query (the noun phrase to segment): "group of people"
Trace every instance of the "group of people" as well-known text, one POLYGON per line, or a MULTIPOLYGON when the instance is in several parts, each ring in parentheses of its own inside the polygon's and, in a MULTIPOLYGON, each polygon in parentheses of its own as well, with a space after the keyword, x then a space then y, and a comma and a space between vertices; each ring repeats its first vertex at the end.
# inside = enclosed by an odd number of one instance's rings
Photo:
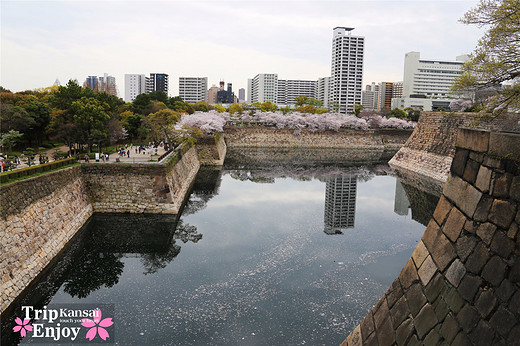
POLYGON ((8 155, 6 154, 4 155, 0 154, 0 160, 1 172, 6 172, 17 168, 17 166, 21 164, 20 158, 16 156, 10 159, 8 159, 8 155))

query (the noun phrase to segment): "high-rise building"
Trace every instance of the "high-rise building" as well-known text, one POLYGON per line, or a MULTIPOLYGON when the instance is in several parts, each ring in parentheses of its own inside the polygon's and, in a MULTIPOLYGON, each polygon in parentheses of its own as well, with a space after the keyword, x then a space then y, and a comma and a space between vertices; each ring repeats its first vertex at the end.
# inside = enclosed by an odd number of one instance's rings
POLYGON ((329 108, 330 88, 330 77, 322 77, 318 79, 317 84, 316 97, 314 97, 323 103, 323 108, 327 109, 329 108))
POLYGON ((398 98, 397 97, 392 100, 392 108, 398 108, 403 109, 407 107, 429 111, 441 108, 447 109, 451 100, 455 96, 450 94, 450 90, 456 78, 462 74, 462 64, 469 59, 468 55, 457 56, 455 61, 448 61, 424 59, 420 59, 420 52, 410 52, 405 55, 403 80, 402 93, 402 97, 398 98))
POLYGON ((184 102, 195 103, 201 101, 208 101, 208 87, 207 89, 208 81, 208 77, 179 77, 179 95, 184 102))
POLYGON ((84 84, 84 87, 87 87, 93 90, 98 90, 98 85, 99 81, 97 76, 88 76, 84 84))
POLYGON ((395 82, 393 83, 392 98, 401 98, 403 95, 403 82, 401 81, 399 82, 395 82))
POLYGON ((226 91, 224 88, 224 83, 222 80, 221 84, 221 88, 217 93, 217 103, 224 104, 231 104, 235 103, 235 96, 233 92, 232 91, 232 84, 228 82, 227 89, 226 91))
POLYGON ((282 80, 278 79, 277 104, 280 105, 296 105, 296 97, 303 96, 311 98, 316 98, 317 85, 317 81, 307 80, 282 80))
POLYGON ((144 74, 125 74, 125 102, 133 102, 138 95, 141 94, 146 93, 146 78, 144 74))
POLYGON ((148 93, 156 91, 161 91, 167 94, 168 95, 169 84, 168 79, 168 74, 162 73, 150 73, 150 77, 146 78, 146 92, 148 93))
POLYGON ((245 90, 244 88, 240 88, 239 91, 239 95, 238 102, 240 103, 244 103, 246 101, 246 97, 245 90))
POLYGON ((92 76, 88 76, 83 85, 85 87, 87 87, 97 92, 105 92, 109 94, 114 96, 118 96, 118 94, 115 77, 109 76, 106 72, 103 77, 92 76))
POLYGON ((217 102, 217 92, 219 91, 219 87, 218 87, 214 85, 208 89, 208 104, 216 104, 217 102))
POLYGON ((379 103, 379 109, 391 109, 391 102, 393 94, 393 83, 391 82, 381 82, 380 87, 379 98, 380 96, 379 103))
POLYGON ((329 107, 342 113, 353 113, 355 104, 361 104, 364 52, 365 37, 352 35, 353 28, 341 27, 337 27, 333 29, 332 52, 331 75, 331 103, 329 107))
POLYGON ((408 215, 408 213, 410 206, 406 193, 399 179, 396 179, 395 195, 394 200, 394 212, 399 215, 404 216, 408 215))
POLYGON ((454 81, 462 72, 462 64, 470 58, 466 55, 457 56, 456 61, 448 61, 425 59, 420 59, 420 52, 410 52, 405 54, 403 84, 403 98, 410 97, 413 95, 422 95, 431 98, 439 98, 448 97, 450 89, 454 81))
POLYGON ((379 98, 380 85, 373 82, 372 83, 372 84, 366 86, 365 90, 362 91, 362 101, 361 105, 362 105, 364 109, 373 109, 371 110, 379 109, 379 102, 380 96, 379 98))
POLYGON ((278 74, 258 74, 252 79, 248 80, 249 93, 248 98, 248 103, 253 103, 258 102, 262 103, 268 101, 276 104, 278 101, 278 74))
POLYGON ((357 188, 357 177, 349 175, 339 175, 327 178, 326 185, 325 205, 324 218, 325 228, 324 232, 328 234, 342 234, 341 230, 354 227, 355 217, 356 198, 357 188))

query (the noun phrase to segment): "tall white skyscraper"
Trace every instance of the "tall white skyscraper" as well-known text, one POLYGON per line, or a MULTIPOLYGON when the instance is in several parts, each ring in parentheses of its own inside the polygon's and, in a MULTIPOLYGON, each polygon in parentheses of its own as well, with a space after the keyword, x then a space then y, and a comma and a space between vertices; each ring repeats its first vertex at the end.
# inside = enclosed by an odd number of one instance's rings
POLYGON ((278 79, 277 104, 280 105, 296 105, 296 98, 300 96, 304 96, 312 98, 316 98, 317 81, 307 80, 282 80, 278 79))
POLYGON ((324 213, 325 233, 330 234, 342 234, 341 229, 354 228, 356 200, 357 186, 357 177, 348 175, 338 175, 336 176, 328 177, 326 183, 325 209, 324 213))
POLYGON ((329 106, 332 110, 336 110, 343 114, 348 113, 353 113, 355 104, 361 104, 362 81, 363 75, 364 48, 365 38, 360 36, 355 36, 351 33, 354 28, 341 27, 337 27, 333 29, 332 52, 331 75, 330 83, 331 85, 331 103, 329 106))
POLYGON ((125 74, 125 102, 133 102, 138 95, 146 92, 146 78, 144 74, 125 74))
POLYGON ((179 77, 179 95, 181 99, 185 102, 191 103, 195 103, 201 101, 208 101, 208 77, 179 77))

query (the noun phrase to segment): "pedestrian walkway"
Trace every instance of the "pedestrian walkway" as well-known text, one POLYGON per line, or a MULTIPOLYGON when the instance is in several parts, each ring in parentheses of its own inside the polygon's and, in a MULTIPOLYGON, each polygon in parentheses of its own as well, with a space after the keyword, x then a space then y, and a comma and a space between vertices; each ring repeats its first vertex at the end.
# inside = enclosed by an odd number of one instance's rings
MULTIPOLYGON (((114 153, 109 155, 109 159, 104 161, 100 158, 98 162, 94 159, 90 159, 88 163, 128 163, 151 164, 155 164, 160 156, 165 153, 164 147, 151 148, 147 148, 139 154, 139 150, 135 151, 140 147, 135 146, 131 146, 126 149, 130 151, 129 156, 127 154, 123 155, 119 155, 118 153, 114 153)), ((80 161, 84 162, 83 156, 80 161)))

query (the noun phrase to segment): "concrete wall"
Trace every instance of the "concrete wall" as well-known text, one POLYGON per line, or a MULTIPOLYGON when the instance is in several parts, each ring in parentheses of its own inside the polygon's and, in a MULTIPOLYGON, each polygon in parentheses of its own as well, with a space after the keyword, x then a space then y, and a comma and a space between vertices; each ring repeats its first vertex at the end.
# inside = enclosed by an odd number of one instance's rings
POLYGON ((302 130, 298 132, 294 130, 262 127, 238 127, 230 126, 225 128, 225 138, 228 148, 247 147, 268 148, 266 147, 285 148, 325 148, 348 149, 373 149, 377 150, 392 149, 398 150, 411 134, 412 130, 381 129, 379 130, 351 130, 343 129, 339 131, 319 131, 313 132, 306 130, 302 130))
POLYGON ((4 186, 0 187, 1 205, 0 234, 0 264, 1 284, 0 291, 1 303, 0 312, 5 310, 16 297, 58 253, 94 212, 82 177, 80 165, 69 168, 4 186))
POLYGON ((457 145, 449 176, 440 200, 421 240, 398 277, 377 304, 347 338, 342 345, 500 345, 518 345, 520 338, 520 151, 520 134, 500 133, 463 129, 458 134, 457 145))
POLYGON ((455 145, 459 128, 468 127, 498 131, 503 130, 511 131, 516 128, 520 132, 518 115, 504 114, 497 118, 479 118, 479 114, 475 113, 422 112, 418 124, 406 142, 389 163, 392 168, 402 170, 404 175, 408 171, 419 174, 437 181, 442 185, 446 181, 455 150, 455 145))

